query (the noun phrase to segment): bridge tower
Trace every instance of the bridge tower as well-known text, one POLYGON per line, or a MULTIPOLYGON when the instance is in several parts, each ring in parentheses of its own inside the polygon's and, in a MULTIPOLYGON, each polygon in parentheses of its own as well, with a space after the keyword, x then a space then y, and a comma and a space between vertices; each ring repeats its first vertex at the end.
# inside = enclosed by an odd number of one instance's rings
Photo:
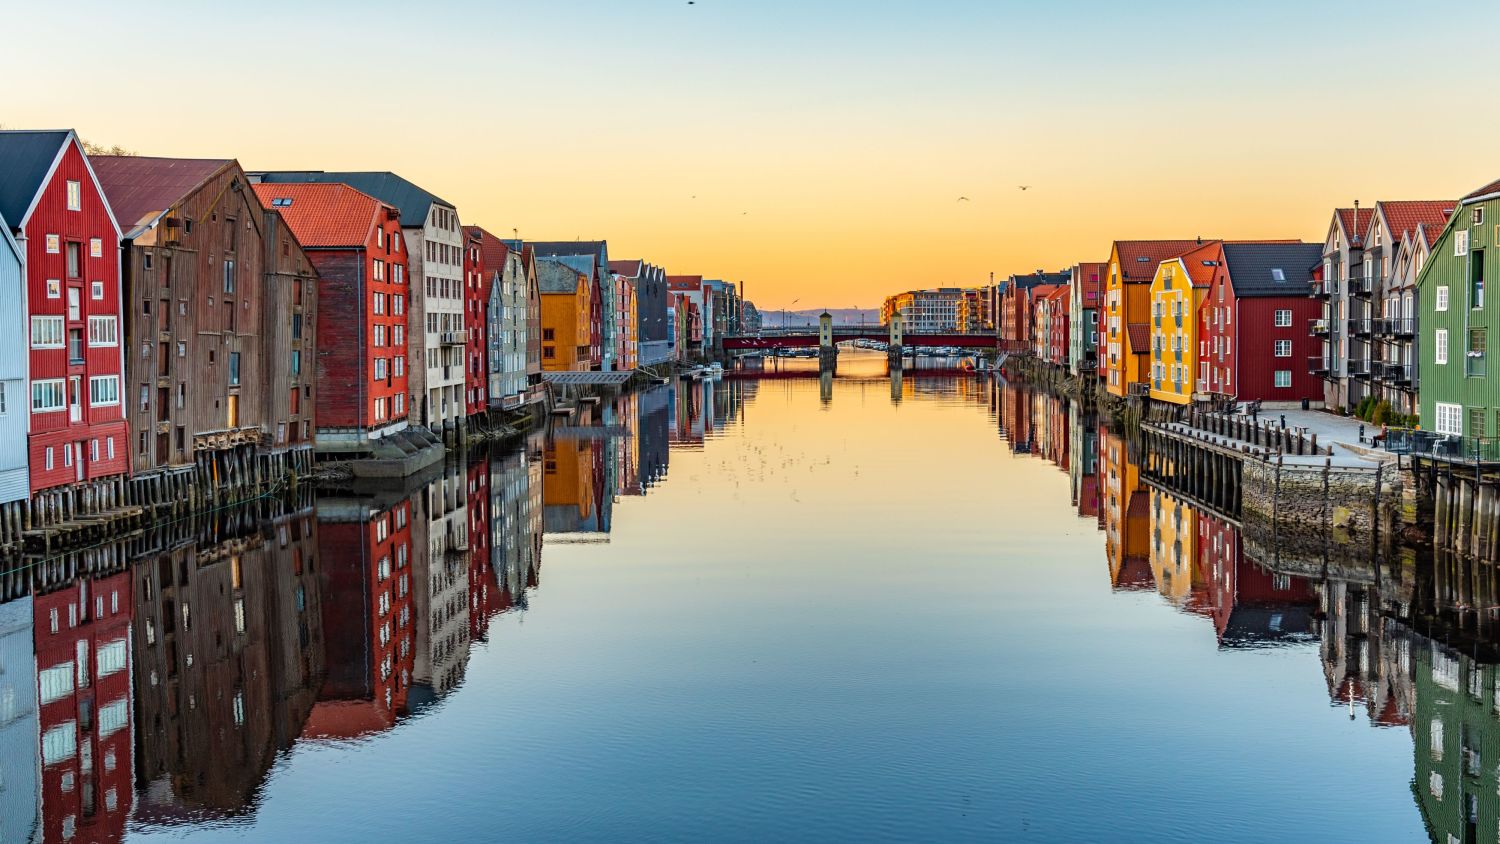
POLYGON ((819 318, 819 355, 820 369, 832 369, 836 366, 837 354, 837 348, 834 337, 833 326, 833 319, 830 313, 824 311, 819 318))
POLYGON ((899 310, 891 314, 888 325, 888 360, 898 367, 902 366, 904 337, 904 318, 899 310))

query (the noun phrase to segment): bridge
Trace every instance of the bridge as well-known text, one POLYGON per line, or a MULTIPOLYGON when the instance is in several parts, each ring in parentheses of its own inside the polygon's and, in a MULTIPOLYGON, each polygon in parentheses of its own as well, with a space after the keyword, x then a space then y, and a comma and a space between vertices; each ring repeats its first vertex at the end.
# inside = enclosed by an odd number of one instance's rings
MULTIPOLYGON (((723 339, 723 348, 727 351, 814 347, 820 347, 819 329, 815 326, 806 328, 768 329, 752 335, 726 335, 723 339)), ((949 347, 973 349, 995 349, 1000 347, 999 338, 993 334, 950 333, 903 333, 902 344, 906 347, 949 347)), ((833 325, 832 338, 835 343, 864 339, 886 343, 890 340, 890 327, 879 325, 833 325)))

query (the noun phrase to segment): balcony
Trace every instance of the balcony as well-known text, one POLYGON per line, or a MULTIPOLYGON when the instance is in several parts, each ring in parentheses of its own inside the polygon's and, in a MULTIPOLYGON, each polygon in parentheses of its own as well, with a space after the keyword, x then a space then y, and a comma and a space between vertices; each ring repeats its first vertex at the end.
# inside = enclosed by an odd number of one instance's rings
POLYGON ((1356 377, 1370 377, 1372 370, 1371 361, 1367 358, 1351 358, 1347 361, 1346 370, 1348 375, 1356 377))
POLYGON ((1373 294, 1375 286, 1375 279, 1372 277, 1354 277, 1349 280, 1349 290, 1352 295, 1364 297, 1368 297, 1373 294))
POLYGON ((1350 335, 1358 337, 1370 337, 1374 332, 1376 320, 1365 318, 1363 319, 1349 319, 1347 322, 1350 335))
POLYGON ((446 346, 461 346, 466 345, 466 333, 457 331, 440 332, 440 344, 446 346))
POLYGON ((1500 462, 1500 437, 1460 437, 1435 433, 1431 431, 1389 428, 1380 446, 1388 452, 1396 454, 1420 455, 1446 462, 1458 462, 1479 464, 1500 462))
POLYGON ((1309 335, 1317 337, 1325 337, 1329 335, 1330 331, 1330 321, 1326 319, 1315 319, 1309 320, 1309 335))
POLYGON ((1330 364, 1328 356, 1324 355, 1322 356, 1311 356, 1308 360, 1308 371, 1313 374, 1325 375, 1330 372, 1330 364))
POLYGON ((1380 331, 1382 335, 1399 338, 1410 338, 1415 336, 1416 330, 1416 320, 1412 318, 1387 318, 1380 321, 1380 331))
POLYGON ((1378 362, 1375 366, 1375 374, 1377 378, 1392 384, 1410 384, 1412 380, 1412 365, 1408 363, 1378 362))
POLYGON ((1315 298, 1326 298, 1339 295, 1341 291, 1341 282, 1337 279, 1330 280, 1321 280, 1313 282, 1312 289, 1312 296, 1315 298))
POLYGON ((1466 377, 1474 377, 1478 378, 1487 376, 1486 356, 1484 352, 1480 351, 1472 351, 1465 354, 1465 373, 1466 377))

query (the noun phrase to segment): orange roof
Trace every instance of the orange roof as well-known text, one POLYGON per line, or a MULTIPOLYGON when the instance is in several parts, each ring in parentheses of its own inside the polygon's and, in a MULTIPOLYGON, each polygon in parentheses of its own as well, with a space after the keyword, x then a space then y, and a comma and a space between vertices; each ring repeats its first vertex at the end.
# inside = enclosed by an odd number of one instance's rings
POLYGON ((1339 219, 1344 231, 1352 238, 1358 237, 1362 238, 1369 224, 1374 209, 1364 208, 1359 209, 1356 216, 1356 209, 1350 208, 1336 209, 1336 214, 1339 219))
POLYGON ((1057 285, 1039 285, 1030 291, 1034 301, 1050 298, 1061 286, 1057 285))
POLYGON ((1113 252, 1118 255, 1122 283, 1150 283, 1162 261, 1175 257, 1204 243, 1202 239, 1187 240, 1159 240, 1115 241, 1113 252))
POLYGON ((1500 192, 1500 179, 1486 185, 1472 192, 1464 197, 1465 201, 1495 193, 1500 192))
POLYGON ((1208 241, 1168 260, 1178 260, 1187 271, 1192 287, 1208 287, 1212 282, 1215 272, 1223 263, 1223 241, 1208 241))
POLYGON ((479 243, 482 265, 485 273, 503 273, 506 261, 510 250, 509 246, 496 236, 479 226, 465 226, 464 230, 467 236, 479 243))
POLYGON ((1434 227, 1440 232, 1457 206, 1457 202, 1452 200, 1425 201, 1387 201, 1378 203, 1377 207, 1384 217, 1387 225, 1391 232, 1393 245, 1405 233, 1415 233, 1419 224, 1434 227))
POLYGON ((397 213, 395 208, 349 186, 339 183, 258 183, 253 186, 264 207, 279 211, 302 245, 307 248, 362 247, 369 241, 371 230, 383 220, 382 213, 397 213))

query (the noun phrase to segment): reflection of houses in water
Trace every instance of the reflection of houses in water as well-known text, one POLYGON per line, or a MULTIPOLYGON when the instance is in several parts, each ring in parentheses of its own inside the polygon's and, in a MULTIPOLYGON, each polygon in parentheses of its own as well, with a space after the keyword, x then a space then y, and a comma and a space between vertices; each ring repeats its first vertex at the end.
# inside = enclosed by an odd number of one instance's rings
MULTIPOLYGON (((35 596, 32 601, 38 697, 37 721, 40 732, 42 829, 44 841, 120 841, 133 800, 133 750, 130 641, 133 604, 131 573, 123 568, 118 573, 84 577, 49 593, 35 596)), ((185 614, 178 620, 185 626, 193 620, 185 614)))
POLYGON ((490 604, 492 597, 498 590, 492 589, 491 556, 492 519, 490 479, 491 473, 490 461, 481 449, 469 453, 466 468, 467 485, 468 551, 466 568, 468 637, 471 642, 485 640, 491 615, 490 604))
POLYGON ((412 563, 412 609, 415 638, 409 708, 416 710, 455 689, 463 680, 469 649, 468 593, 469 589, 468 478, 466 465, 461 460, 447 462, 440 477, 428 484, 422 492, 413 497, 415 527, 412 538, 414 546, 419 545, 421 529, 427 526, 426 553, 414 553, 412 563))
POLYGON ((209 818, 228 818, 248 811, 278 752, 292 746, 314 705, 325 667, 321 620, 317 523, 310 507, 266 521, 212 527, 171 547, 159 547, 134 561, 132 575, 136 597, 135 684, 139 742, 138 779, 146 785, 137 818, 152 823, 197 823, 209 818))
POLYGON ((1106 540, 1106 554, 1113 586, 1118 589, 1137 590, 1154 588, 1155 580, 1151 567, 1151 505, 1149 492, 1141 487, 1138 470, 1128 451, 1128 444, 1116 434, 1102 429, 1102 468, 1104 475, 1104 513, 1106 540))
POLYGON ((525 589, 536 584, 542 548, 543 489, 541 442, 533 437, 525 446, 492 456, 490 460, 491 519, 490 528, 490 570, 495 582, 487 612, 491 616, 517 606, 524 608, 526 604, 525 589))
POLYGON ((29 596, 0 604, 0 669, 0 842, 33 842, 40 837, 39 730, 36 668, 33 632, 33 601, 29 596))
POLYGON ((413 599, 415 563, 412 556, 428 553, 428 544, 415 536, 421 490, 416 494, 318 499, 318 557, 323 576, 321 595, 328 676, 304 729, 305 738, 352 738, 391 728, 406 710, 416 652, 413 599))
POLYGON ((1001 432, 1009 443, 1014 453, 1031 453, 1033 445, 1032 389, 1023 385, 1007 385, 1000 393, 1001 413, 1001 432))
POLYGON ((1150 555, 1152 572, 1158 592, 1174 603, 1182 605, 1201 597, 1202 585, 1197 573, 1198 514, 1195 509, 1176 497, 1156 489, 1150 489, 1151 532, 1150 555))
POLYGON ((1318 601, 1312 586, 1304 578, 1274 573, 1246 559, 1243 552, 1239 530, 1234 524, 1208 513, 1199 513, 1197 520, 1197 568, 1205 587, 1201 609, 1212 618, 1221 647, 1254 647, 1272 644, 1310 641, 1312 637, 1313 613, 1318 601))
POLYGON ((637 405, 637 430, 639 462, 640 493, 627 491, 626 494, 640 494, 665 479, 669 463, 669 429, 671 421, 673 391, 668 387, 658 386, 639 393, 637 405))
POLYGON ((547 443, 544 453, 544 480, 542 486, 544 505, 543 519, 544 531, 550 538, 581 541, 603 539, 608 532, 608 523, 603 506, 607 493, 604 487, 603 451, 605 440, 576 438, 564 439, 555 438, 547 443))
POLYGON ((674 410, 673 423, 670 436, 670 442, 678 447, 691 446, 701 446, 705 438, 705 396, 712 396, 707 391, 712 389, 712 381, 694 381, 679 379, 670 384, 674 410))
POLYGON ((1072 502, 1080 516, 1097 518, 1101 512, 1098 478, 1098 435, 1096 419, 1092 413, 1085 412, 1079 403, 1073 403, 1068 407, 1069 425, 1069 456, 1068 467, 1072 502))

